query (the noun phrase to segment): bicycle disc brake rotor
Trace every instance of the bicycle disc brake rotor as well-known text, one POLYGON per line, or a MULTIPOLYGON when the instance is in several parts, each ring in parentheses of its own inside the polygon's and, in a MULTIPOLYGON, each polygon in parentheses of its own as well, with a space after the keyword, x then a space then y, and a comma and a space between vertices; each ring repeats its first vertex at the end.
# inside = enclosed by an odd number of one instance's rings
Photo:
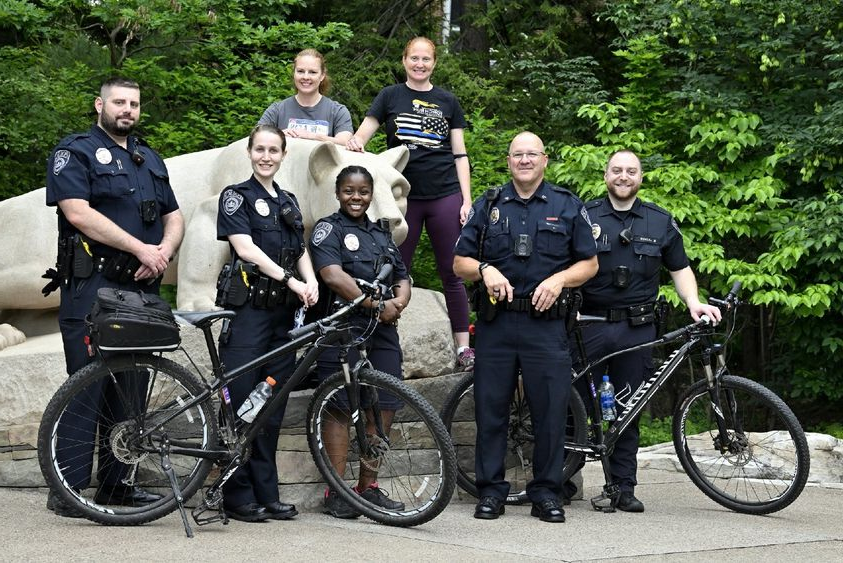
POLYGON ((723 453, 725 461, 733 466, 742 467, 753 461, 753 450, 746 437, 742 435, 731 435, 726 444, 721 444, 721 438, 717 437, 714 442, 714 447, 723 453))
POLYGON ((147 458, 150 453, 139 450, 132 445, 137 436, 136 427, 132 422, 125 421, 115 425, 112 430, 109 443, 113 454, 117 460, 125 464, 136 464, 147 458))
POLYGON ((390 445, 383 439, 376 435, 366 435, 366 441, 368 446, 366 454, 360 456, 360 461, 361 465, 372 471, 378 471, 381 462, 390 451, 390 445))

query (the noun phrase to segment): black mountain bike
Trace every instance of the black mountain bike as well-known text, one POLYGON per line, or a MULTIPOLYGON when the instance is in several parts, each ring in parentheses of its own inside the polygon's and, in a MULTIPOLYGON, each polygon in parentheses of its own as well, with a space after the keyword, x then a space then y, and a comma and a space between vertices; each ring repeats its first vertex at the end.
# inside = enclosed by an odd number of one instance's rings
MULTIPOLYGON (((752 514, 767 514, 783 509, 800 495, 807 480, 810 466, 809 447, 799 422, 789 407, 771 391, 758 383, 729 373, 725 360, 726 344, 734 333, 740 283, 736 283, 725 299, 708 299, 724 312, 725 333, 717 333, 707 317, 649 342, 619 351, 590 362, 572 374, 574 381, 587 376, 593 407, 592 412, 601 413, 591 368, 610 358, 635 350, 679 343, 653 375, 634 392, 614 423, 604 432, 600 419, 590 419, 580 394, 573 387, 569 400, 563 480, 569 479, 586 461, 601 461, 606 482, 602 494, 590 500, 595 510, 614 512, 620 493, 618 486, 612 482, 609 457, 618 438, 686 359, 701 363, 705 378, 689 386, 680 397, 673 412, 672 427, 674 447, 683 468, 695 485, 714 501, 734 511, 752 514)), ((445 403, 441 415, 452 437, 458 457, 458 485, 469 493, 478 496, 474 475, 475 438, 473 372, 460 380, 445 403)), ((532 478, 533 431, 528 405, 520 384, 511 403, 505 476, 513 488, 506 502, 513 504, 527 502, 526 485, 532 478)), ((579 316, 578 324, 605 322, 603 317, 579 316)), ((582 342, 577 329, 575 335, 584 359, 582 342)))
POLYGON ((242 366, 223 372, 210 329, 215 321, 233 318, 234 311, 176 312, 178 317, 203 331, 214 372, 208 377, 197 377, 201 372, 185 350, 191 369, 154 353, 129 353, 98 359, 71 376, 57 391, 45 410, 37 438, 40 466, 50 488, 90 520, 109 525, 136 525, 155 520, 179 508, 187 537, 193 537, 184 504, 203 485, 215 464, 220 471, 191 513, 197 525, 228 520, 223 508, 222 485, 249 457, 250 445, 270 416, 307 376, 308 372, 325 348, 340 345, 342 370, 322 383, 314 392, 307 413, 307 437, 312 456, 324 479, 353 507, 372 520, 391 526, 415 526, 437 517, 451 499, 455 486, 456 461, 449 435, 434 409, 418 392, 396 378, 373 369, 366 358, 362 338, 354 339, 348 318, 367 297, 382 304, 387 289, 381 281, 388 278, 392 267, 387 263, 374 283, 356 280, 363 294, 327 317, 289 332, 292 341, 242 366), (94 438, 94 460, 101 459, 95 452, 109 450, 127 469, 123 484, 160 492, 164 498, 147 506, 127 507, 98 502, 96 483, 84 490, 74 489, 60 462, 58 425, 78 423, 68 413, 77 401, 85 402, 86 395, 102 393, 103 386, 109 386, 111 409, 90 413, 89 421, 99 421, 99 435, 94 438), (236 417, 225 386, 229 381, 278 357, 310 346, 288 381, 273 394, 251 424, 236 417), (347 421, 349 413, 352 421, 344 474, 337 473, 321 437, 322 424, 334 417, 347 421), (393 499, 404 504, 404 509, 390 510, 367 501, 353 490, 361 471, 378 471, 379 486, 393 499), (385 433, 378 401, 379 391, 397 396, 405 405, 396 412, 389 434, 385 433), (362 358, 354 367, 348 364, 347 351, 350 346, 358 346, 362 358), (146 379, 145 396, 140 396, 138 381, 146 379))

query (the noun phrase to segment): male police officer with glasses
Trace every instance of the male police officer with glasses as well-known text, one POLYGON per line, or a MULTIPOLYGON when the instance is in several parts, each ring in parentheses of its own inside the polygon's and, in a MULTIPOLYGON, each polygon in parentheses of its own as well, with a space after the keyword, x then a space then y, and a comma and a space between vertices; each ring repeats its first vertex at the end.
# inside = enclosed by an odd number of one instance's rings
POLYGON ((591 225, 582 202, 570 192, 543 180, 548 160, 540 137, 525 131, 511 141, 507 160, 513 180, 499 188, 493 188, 475 202, 455 248, 454 271, 465 280, 481 281, 486 291, 480 295, 476 328, 475 395, 477 435, 476 452, 476 478, 480 499, 473 516, 482 519, 495 519, 504 513, 504 503, 510 488, 504 473, 510 405, 520 370, 534 426, 533 480, 526 487, 533 506, 531 515, 547 522, 565 522, 565 514, 560 502, 567 403, 571 382, 571 362, 565 325, 566 306, 563 289, 579 286, 597 272, 597 260, 591 225))
MULTIPOLYGON (((655 303, 659 289, 659 280, 662 264, 669 270, 679 296, 685 302, 695 322, 704 314, 718 322, 721 316, 718 308, 700 302, 696 280, 683 246, 682 236, 674 219, 663 209, 651 203, 642 202, 637 196, 642 180, 641 162, 633 152, 624 150, 615 153, 609 158, 604 177, 608 192, 606 197, 586 203, 586 207, 592 222, 592 233, 597 245, 599 268, 598 274, 583 285, 581 311, 585 314, 606 316, 609 322, 592 324, 582 329, 586 354, 592 359, 654 339, 656 335, 655 303)), ((610 458, 613 483, 621 488, 617 509, 630 512, 644 512, 644 504, 634 496, 639 431, 636 419, 619 439, 610 458)), ((595 376, 608 374, 620 401, 631 396, 653 371, 651 348, 622 355, 594 368, 595 376)), ((583 397, 591 396, 582 379, 577 387, 583 397)))
MULTIPOLYGON (((158 293, 160 279, 181 243, 185 226, 163 160, 139 138, 130 135, 140 116, 140 90, 136 82, 114 77, 103 84, 93 105, 99 118, 88 132, 68 136, 59 143, 49 158, 47 172, 47 206, 58 206, 59 236, 59 254, 56 270, 51 270, 44 276, 52 280, 44 289, 45 295, 60 287, 59 324, 64 344, 67 372, 70 376, 91 361, 84 339, 88 333, 85 321, 100 288, 109 287, 158 293)), ((108 432, 107 422, 89 414, 119 409, 118 400, 104 388, 86 413, 67 412, 58 428, 61 460, 72 486, 81 490, 90 484, 93 459, 92 442, 98 426, 101 435, 108 432)), ((101 504, 136 506, 158 501, 160 496, 126 484, 127 467, 103 449, 97 461, 98 485, 95 501, 101 504)), ((51 491, 47 506, 61 516, 76 517, 81 515, 51 491)))

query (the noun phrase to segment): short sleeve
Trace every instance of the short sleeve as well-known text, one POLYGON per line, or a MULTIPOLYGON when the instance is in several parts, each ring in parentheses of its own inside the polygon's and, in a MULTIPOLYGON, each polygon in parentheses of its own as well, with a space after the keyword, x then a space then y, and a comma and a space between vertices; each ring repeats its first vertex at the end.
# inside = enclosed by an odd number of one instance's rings
POLYGON ((459 102, 456 97, 452 95, 452 101, 454 106, 452 114, 450 121, 450 129, 465 129, 468 125, 464 112, 459 102))
POLYGON ((312 232, 309 246, 311 259, 317 273, 323 268, 330 265, 338 265, 342 268, 342 259, 341 242, 339 236, 339 231, 336 226, 331 222, 323 219, 318 222, 312 232))
POLYGON ((77 199, 90 200, 91 192, 87 166, 72 149, 60 146, 51 155, 48 161, 46 188, 46 202, 48 206, 55 206, 60 201, 67 199, 77 199))
POLYGON ((473 204, 466 222, 463 226, 459 237, 456 243, 454 251, 454 255, 476 258, 479 254, 479 235, 483 225, 483 217, 484 213, 485 197, 481 196, 473 204))
POLYGON ((280 118, 280 102, 273 102, 264 112, 256 125, 272 125, 284 129, 279 122, 280 118))
POLYGON ((366 114, 367 117, 374 117, 381 124, 385 123, 388 117, 388 95, 389 89, 384 88, 376 96, 366 114))
POLYGON ((582 202, 578 199, 574 197, 578 210, 573 221, 573 228, 571 240, 572 250, 572 256, 575 261, 579 261, 589 259, 597 254, 596 243, 592 231, 591 221, 586 208, 582 202))
POLYGON ((336 109, 333 124, 333 134, 335 135, 341 132, 354 132, 350 113, 346 106, 342 104, 336 103, 336 109))
POLYGON ((674 218, 670 216, 668 222, 667 230, 664 237, 665 243, 662 249, 662 259, 665 266, 669 271, 673 272, 681 270, 688 266, 690 263, 684 248, 683 238, 674 218))
POLYGON ((248 210, 248 205, 244 196, 235 189, 228 187, 220 194, 217 221, 217 240, 227 240, 228 236, 236 234, 247 234, 251 236, 251 229, 248 210))

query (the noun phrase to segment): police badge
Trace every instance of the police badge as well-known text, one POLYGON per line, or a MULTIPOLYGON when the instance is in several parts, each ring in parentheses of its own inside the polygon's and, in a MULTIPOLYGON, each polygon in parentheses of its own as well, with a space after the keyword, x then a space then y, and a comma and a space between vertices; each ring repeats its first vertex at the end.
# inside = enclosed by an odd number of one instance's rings
POLYGON ((499 210, 497 207, 493 207, 490 212, 489 216, 490 222, 491 224, 495 224, 498 222, 500 214, 499 210))

